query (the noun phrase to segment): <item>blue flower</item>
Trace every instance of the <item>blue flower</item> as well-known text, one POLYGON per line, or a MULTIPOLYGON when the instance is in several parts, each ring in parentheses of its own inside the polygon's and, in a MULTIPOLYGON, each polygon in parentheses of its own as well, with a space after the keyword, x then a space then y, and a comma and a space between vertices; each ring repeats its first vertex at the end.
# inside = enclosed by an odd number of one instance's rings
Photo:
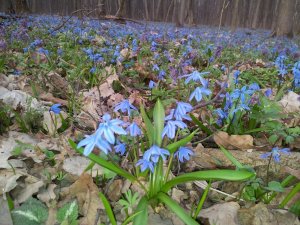
POLYGON ((299 86, 300 88, 300 61, 296 63, 295 64, 292 70, 293 71, 294 79, 294 87, 298 88, 299 86))
POLYGON ((123 101, 117 104, 114 109, 114 112, 116 112, 120 110, 123 114, 124 113, 127 111, 128 115, 130 115, 132 110, 137 110, 137 108, 132 105, 128 100, 123 100, 123 101))
POLYGON ((175 110, 174 115, 176 119, 176 120, 180 120, 184 119, 191 120, 191 118, 187 115, 185 115, 193 110, 193 109, 192 105, 188 103, 184 102, 179 102, 178 101, 177 106, 175 110))
POLYGON ((221 126, 223 121, 228 118, 228 112, 226 112, 219 108, 220 109, 217 109, 214 111, 218 116, 217 124, 220 126, 221 126))
POLYGON ((233 73, 234 81, 235 82, 233 83, 238 84, 238 78, 240 74, 240 72, 241 71, 237 70, 233 73))
POLYGON ((190 96, 189 101, 192 101, 194 97, 195 98, 197 102, 201 101, 203 96, 204 95, 208 96, 209 95, 213 92, 207 88, 208 84, 208 80, 207 82, 204 78, 201 82, 202 82, 203 86, 204 87, 198 87, 194 90, 190 96))
POLYGON ((275 61, 275 66, 277 67, 278 73, 281 77, 284 77, 287 73, 287 68, 285 64, 285 59, 286 61, 287 57, 283 55, 281 55, 277 57, 275 61))
POLYGON ((148 169, 150 169, 151 172, 154 173, 154 166, 155 166, 153 162, 143 159, 140 159, 136 164, 136 166, 141 166, 141 172, 143 172, 148 169))
POLYGON ((114 148, 116 153, 121 153, 119 154, 124 155, 126 150, 126 144, 121 142, 117 142, 119 143, 115 145, 114 148))
POLYGON ((198 71, 195 71, 190 74, 182 76, 183 77, 189 77, 185 80, 185 84, 187 84, 192 80, 196 82, 197 81, 198 81, 202 82, 204 78, 202 76, 210 73, 208 72, 203 72, 199 73, 198 71))
POLYGON ((144 160, 153 162, 155 165, 158 161, 160 156, 163 160, 164 162, 166 160, 166 156, 169 156, 170 154, 168 150, 161 148, 156 145, 154 145, 144 153, 143 158, 144 160))
POLYGON ((160 70, 157 64, 154 64, 152 70, 155 71, 159 71, 160 70))
POLYGON ((61 111, 60 106, 61 108, 61 104, 55 104, 51 106, 49 111, 51 111, 55 114, 59 114, 61 111))
POLYGON ((264 93, 265 96, 269 98, 272 94, 272 89, 268 88, 270 89, 267 89, 264 93))
POLYGON ((176 151, 177 152, 173 155, 178 158, 180 162, 184 162, 186 160, 187 162, 190 158, 190 156, 194 155, 194 152, 190 149, 186 147, 181 147, 176 151))
POLYGON ((233 100, 238 99, 240 98, 243 102, 245 100, 246 96, 246 95, 251 96, 254 92, 253 90, 249 89, 247 89, 247 86, 244 86, 240 89, 236 89, 232 92, 234 93, 231 93, 231 96, 230 96, 233 100))
POLYGON ((158 85, 153 81, 151 79, 149 83, 149 88, 152 89, 158 85))
POLYGON ((90 73, 94 74, 96 71, 96 67, 92 67, 90 70, 90 73))
POLYGON ((135 137, 141 135, 141 130, 138 125, 134 122, 130 124, 126 130, 128 133, 129 131, 130 136, 135 137))
POLYGON ((173 121, 169 120, 164 128, 162 134, 162 136, 163 138, 166 134, 168 138, 172 139, 176 136, 175 135, 177 128, 178 127, 182 129, 186 128, 187 126, 184 122, 180 121, 173 121))
POLYGON ((249 85, 249 90, 257 91, 261 89, 260 88, 258 84, 256 83, 251 83, 253 84, 249 85))
POLYGON ((96 131, 95 133, 89 136, 87 134, 86 138, 80 141, 77 146, 79 148, 85 146, 83 155, 87 156, 92 152, 95 147, 96 146, 106 154, 108 154, 108 151, 111 151, 111 148, 108 142, 102 138, 100 133, 98 132, 100 131, 96 131))
POLYGON ((122 121, 118 119, 112 119, 111 121, 111 116, 108 114, 104 114, 104 115, 102 118, 104 122, 100 123, 99 128, 98 126, 97 132, 99 132, 99 134, 104 136, 104 137, 109 143, 114 144, 115 142, 115 138, 114 133, 116 134, 125 135, 127 134, 125 130, 121 127, 119 125, 123 124, 123 121, 122 121))
POLYGON ((166 73, 164 70, 160 70, 159 72, 158 79, 161 80, 165 77, 166 73))
POLYGON ((290 154, 290 150, 289 148, 285 148, 279 149, 278 147, 274 147, 271 152, 266 152, 268 153, 261 154, 260 158, 261 158, 265 159, 270 157, 272 155, 273 158, 276 163, 279 163, 280 161, 280 159, 281 153, 286 154, 290 154))

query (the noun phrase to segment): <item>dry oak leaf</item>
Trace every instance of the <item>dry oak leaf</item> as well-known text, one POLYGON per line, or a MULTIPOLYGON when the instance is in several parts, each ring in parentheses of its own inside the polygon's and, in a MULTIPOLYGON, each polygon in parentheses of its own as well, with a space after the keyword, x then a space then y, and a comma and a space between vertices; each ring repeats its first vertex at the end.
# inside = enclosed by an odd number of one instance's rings
POLYGON ((229 135, 228 133, 221 131, 219 131, 215 133, 213 137, 217 145, 222 146, 227 149, 231 150, 235 149, 239 149, 244 150, 251 149, 254 147, 253 142, 254 140, 252 136, 250 135, 229 135))
POLYGON ((95 223, 95 218, 97 218, 97 210, 100 209, 104 209, 104 207, 98 195, 99 191, 98 187, 94 183, 92 178, 89 174, 85 173, 83 173, 76 182, 69 187, 63 188, 61 192, 61 197, 64 197, 66 202, 70 200, 75 197, 77 198, 79 209, 80 214, 84 216, 81 218, 79 224, 84 225, 96 224, 95 223))

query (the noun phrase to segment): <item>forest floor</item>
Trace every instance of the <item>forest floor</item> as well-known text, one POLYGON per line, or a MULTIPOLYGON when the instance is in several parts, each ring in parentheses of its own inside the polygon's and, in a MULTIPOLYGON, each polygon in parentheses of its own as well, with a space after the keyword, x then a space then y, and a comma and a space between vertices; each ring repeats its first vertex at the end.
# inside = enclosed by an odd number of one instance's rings
POLYGON ((72 18, 66 22, 63 18, 46 16, 29 16, 24 18, 0 19, 0 182, 1 192, 0 225, 81 224, 171 224, 230 224, 235 225, 278 224, 299 224, 300 206, 300 39, 272 38, 269 31, 240 29, 233 32, 225 28, 201 27, 176 28, 172 24, 154 23, 131 23, 122 24, 114 22, 72 18))

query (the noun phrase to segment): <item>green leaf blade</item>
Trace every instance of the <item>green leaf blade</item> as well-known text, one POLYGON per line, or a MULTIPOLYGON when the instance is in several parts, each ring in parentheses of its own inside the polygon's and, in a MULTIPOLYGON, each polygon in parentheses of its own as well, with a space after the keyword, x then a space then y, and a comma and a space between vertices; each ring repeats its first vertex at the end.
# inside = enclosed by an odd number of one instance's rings
POLYGON ((160 192, 157 196, 157 198, 165 204, 186 224, 191 225, 199 225, 194 219, 185 212, 183 208, 178 205, 178 203, 173 200, 168 196, 164 193, 162 193, 160 192))
POLYGON ((200 171, 184 174, 174 178, 171 180, 165 183, 161 190, 164 192, 166 192, 172 188, 174 186, 182 183, 194 181, 199 180, 218 180, 237 181, 241 181, 246 180, 254 176, 254 174, 248 171, 244 170, 238 170, 240 171, 234 170, 210 170, 208 171, 200 171))

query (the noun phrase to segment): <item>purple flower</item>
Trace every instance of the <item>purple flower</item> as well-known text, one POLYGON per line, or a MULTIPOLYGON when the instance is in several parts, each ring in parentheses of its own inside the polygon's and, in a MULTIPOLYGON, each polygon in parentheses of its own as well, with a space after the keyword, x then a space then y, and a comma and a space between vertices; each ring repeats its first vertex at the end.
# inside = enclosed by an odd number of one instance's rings
POLYGON ((61 111, 60 106, 61 108, 61 104, 55 104, 51 106, 49 111, 51 111, 55 114, 59 114, 61 111))
POLYGON ((129 131, 130 136, 134 137, 139 136, 142 134, 141 131, 141 130, 138 125, 134 122, 130 124, 126 130, 128 133, 129 131))
POLYGON ((198 87, 194 90, 190 96, 189 101, 192 101, 194 97, 198 103, 200 100, 201 102, 203 95, 206 96, 210 95, 213 92, 207 88, 208 86, 208 80, 207 82, 204 78, 201 82, 203 86, 204 87, 198 87))
POLYGON ((119 154, 124 155, 126 150, 126 144, 118 141, 118 144, 114 146, 115 152, 117 153, 121 153, 119 154))
POLYGON ((187 84, 191 81, 200 81, 202 84, 202 82, 204 79, 202 76, 210 73, 208 72, 203 72, 199 73, 198 71, 195 71, 190 74, 182 76, 183 77, 189 77, 185 80, 185 84, 187 84))
POLYGON ((100 133, 101 132, 97 131, 95 133, 89 136, 87 134, 86 138, 80 141, 77 146, 79 148, 85 146, 83 155, 87 156, 92 152, 95 147, 96 146, 106 154, 108 154, 108 151, 111 151, 111 148, 108 142, 102 138, 100 133))
POLYGON ((104 114, 102 118, 104 122, 100 123, 99 128, 98 126, 97 132, 99 132, 99 134, 104 136, 104 137, 109 143, 114 144, 115 142, 115 138, 114 133, 122 135, 126 135, 127 134, 126 132, 120 125, 124 122, 118 119, 112 119, 111 121, 111 116, 108 114, 104 114))
POLYGON ((123 100, 123 101, 117 104, 114 109, 114 112, 116 112, 120 110, 123 113, 127 111, 128 115, 130 115, 132 110, 137 110, 137 108, 132 105, 129 101, 130 100, 123 100))
POLYGON ((269 98, 272 94, 272 89, 268 88, 270 89, 267 89, 264 93, 265 96, 269 98))
POLYGON ((153 81, 151 79, 149 83, 149 88, 152 89, 158 85, 153 81))
POLYGON ((161 156, 164 161, 166 160, 166 156, 169 156, 170 154, 168 150, 161 148, 156 145, 153 145, 151 148, 144 152, 143 159, 149 161, 153 162, 155 165, 158 161, 161 156))
POLYGON ((163 138, 166 134, 168 138, 172 139, 176 136, 175 135, 177 128, 178 127, 182 129, 186 128, 187 126, 184 122, 180 121, 173 121, 169 120, 164 128, 162 134, 162 136, 163 138))
POLYGON ((176 151, 177 152, 173 155, 178 158, 180 162, 184 162, 186 160, 187 162, 190 158, 190 156, 194 155, 194 152, 190 149, 186 147, 181 147, 176 151))
POLYGON ((278 163, 280 162, 280 159, 281 153, 286 154, 290 154, 290 150, 289 148, 285 148, 279 149, 278 147, 274 147, 271 152, 266 152, 268 153, 261 154, 260 158, 265 159, 270 157, 271 156, 272 156, 275 162, 278 163))
POLYGON ((151 172, 154 173, 154 166, 155 166, 153 162, 143 159, 140 159, 136 164, 136 166, 141 166, 141 172, 143 172, 148 169, 150 169, 151 172))
POLYGON ((237 70, 233 73, 234 81, 235 82, 233 83, 238 84, 238 78, 240 74, 240 72, 241 71, 237 70))

